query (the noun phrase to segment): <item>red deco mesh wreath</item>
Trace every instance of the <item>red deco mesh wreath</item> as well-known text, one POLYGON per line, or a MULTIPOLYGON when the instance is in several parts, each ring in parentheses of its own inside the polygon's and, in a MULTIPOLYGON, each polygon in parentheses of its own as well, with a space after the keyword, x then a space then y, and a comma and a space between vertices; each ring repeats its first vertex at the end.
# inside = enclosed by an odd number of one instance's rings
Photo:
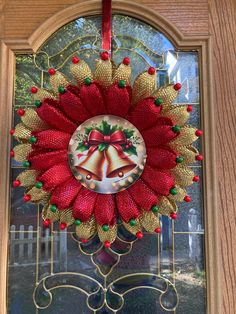
POLYGON ((177 216, 176 202, 191 201, 184 188, 200 180, 187 165, 202 158, 192 144, 203 132, 186 124, 192 107, 183 105, 172 105, 173 100, 177 97, 181 84, 171 84, 160 88, 156 87, 156 71, 152 67, 138 76, 132 87, 130 83, 131 71, 129 58, 125 58, 121 64, 115 67, 107 52, 103 52, 93 74, 86 62, 76 57, 72 57, 71 72, 77 84, 72 84, 63 74, 53 69, 49 69, 52 91, 33 87, 31 91, 35 100, 35 109, 28 108, 17 110, 22 120, 15 128, 14 136, 20 143, 11 151, 11 156, 28 168, 17 177, 12 185, 25 187, 24 202, 44 203, 43 215, 44 227, 49 226, 52 222, 59 221, 62 230, 73 224, 76 224, 76 233, 83 242, 97 234, 107 248, 116 239, 118 217, 129 232, 142 239, 142 230, 160 233, 160 217, 165 214, 175 220, 177 216), (79 142, 78 148, 82 154, 75 155, 85 159, 77 168, 81 175, 76 175, 71 167, 68 150, 73 134, 85 121, 98 116, 105 117, 110 115, 115 119, 123 118, 134 126, 142 136, 146 149, 144 164, 136 165, 131 159, 137 155, 136 149, 138 145, 133 135, 133 130, 125 129, 116 125, 112 127, 105 121, 101 120, 101 126, 93 125, 86 129, 87 134, 81 139, 78 134, 79 142), (118 176, 118 189, 109 194, 96 191, 96 184, 101 184, 101 164, 104 160, 112 170, 106 178, 107 182, 111 181, 115 188, 114 176, 118 176), (109 178, 111 172, 113 179, 109 178))

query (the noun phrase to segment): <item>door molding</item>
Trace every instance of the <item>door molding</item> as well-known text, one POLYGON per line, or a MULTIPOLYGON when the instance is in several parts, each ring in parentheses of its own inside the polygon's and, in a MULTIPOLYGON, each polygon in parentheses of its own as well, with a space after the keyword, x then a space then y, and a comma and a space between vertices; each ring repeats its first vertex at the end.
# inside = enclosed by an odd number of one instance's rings
MULTIPOLYGON (((219 257, 220 243, 218 228, 219 223, 218 218, 216 176, 215 158, 216 154, 215 143, 213 99, 212 92, 212 67, 211 38, 206 36, 185 36, 172 24, 157 12, 152 10, 147 7, 131 1, 117 0, 113 0, 113 12, 128 15, 139 19, 149 24, 162 32, 173 44, 177 50, 185 50, 196 49, 199 53, 200 86, 201 94, 200 104, 201 108, 201 120, 205 134, 204 137, 203 152, 205 156, 205 160, 203 166, 205 234, 206 261, 207 283, 207 309, 209 314, 221 314, 220 271, 219 257)), ((10 184, 9 165, 10 167, 9 154, 11 141, 9 134, 9 130, 12 124, 12 109, 14 84, 15 54, 24 53, 35 53, 48 37, 49 37, 62 26, 79 17, 92 15, 101 14, 101 0, 90 0, 69 6, 55 14, 45 21, 35 30, 32 29, 31 35, 27 38, 5 39, 1 42, 0 51, 0 77, 1 81, 0 98, 0 133, 2 136, 0 143, 0 150, 2 153, 2 161, 0 165, 1 181, 0 200, 1 198, 0 210, 0 313, 7 314, 7 307, 6 303, 7 295, 6 289, 7 283, 8 233, 10 200, 9 196, 10 184)))

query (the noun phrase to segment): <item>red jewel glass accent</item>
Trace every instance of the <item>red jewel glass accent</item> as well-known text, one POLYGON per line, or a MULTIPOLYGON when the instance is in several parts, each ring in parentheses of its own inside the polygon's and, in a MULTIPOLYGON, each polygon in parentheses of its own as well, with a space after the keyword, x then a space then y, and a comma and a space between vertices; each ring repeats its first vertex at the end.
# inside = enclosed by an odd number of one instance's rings
POLYGON ((191 202, 192 199, 191 198, 189 195, 187 195, 184 197, 184 201, 187 202, 191 202))
POLYGON ((17 113, 19 116, 24 116, 25 112, 25 110, 23 109, 19 109, 18 108, 17 113))
POLYGON ((12 129, 10 131, 10 135, 13 135, 15 131, 16 130, 12 129))
POLYGON ((198 130, 195 132, 196 136, 200 137, 201 135, 202 137, 203 131, 202 130, 198 130))
POLYGON ((31 88, 31 93, 36 94, 38 92, 38 88, 34 86, 32 87, 31 88))
POLYGON ((14 187, 19 187, 21 184, 22 183, 18 180, 14 180, 13 183, 13 187, 16 188, 14 187))
POLYGON ((196 160, 201 161, 203 160, 203 156, 199 154, 199 155, 196 156, 196 160))
POLYGON ((200 179, 198 175, 197 175, 193 177, 193 182, 198 182, 200 179))
POLYGON ((109 241, 106 241, 105 240, 104 245, 106 248, 110 248, 111 244, 109 241))
POLYGON ((161 233, 161 228, 159 227, 158 226, 155 230, 156 233, 161 233))
POLYGON ((65 230, 67 226, 67 224, 62 222, 61 224, 60 222, 60 230, 65 230))
POLYGON ((54 68, 49 68, 48 72, 50 76, 51 75, 55 75, 56 71, 54 68))
POLYGON ((105 52, 102 52, 100 56, 102 60, 106 61, 107 60, 109 59, 109 53, 107 51, 103 51, 105 52))
POLYGON ((182 84, 181 83, 177 83, 173 86, 176 91, 180 90, 182 86, 182 84))
POLYGON ((174 220, 178 219, 177 218, 177 214, 174 212, 170 214, 170 217, 174 220))
POLYGON ((29 202, 31 200, 31 196, 29 194, 25 194, 23 198, 24 202, 29 202))
POLYGON ((10 157, 14 157, 14 151, 12 149, 10 152, 10 157))
POLYGON ((150 67, 148 70, 148 72, 150 75, 154 75, 156 72, 155 68, 154 67, 150 67))
POLYGON ((136 237, 139 239, 142 239, 143 237, 143 233, 140 231, 136 233, 136 237))
POLYGON ((188 105, 187 107, 187 111, 190 112, 192 112, 193 108, 192 105, 188 105))
POLYGON ((43 221, 43 225, 46 229, 47 228, 50 226, 51 222, 49 219, 47 219, 43 221))
POLYGON ((89 241, 86 239, 81 239, 81 242, 85 244, 86 243, 89 241))
POLYGON ((76 64, 79 63, 80 59, 76 56, 73 56, 72 59, 72 63, 76 64))
POLYGON ((125 65, 129 65, 130 63, 130 58, 126 57, 123 59, 123 64, 125 65))

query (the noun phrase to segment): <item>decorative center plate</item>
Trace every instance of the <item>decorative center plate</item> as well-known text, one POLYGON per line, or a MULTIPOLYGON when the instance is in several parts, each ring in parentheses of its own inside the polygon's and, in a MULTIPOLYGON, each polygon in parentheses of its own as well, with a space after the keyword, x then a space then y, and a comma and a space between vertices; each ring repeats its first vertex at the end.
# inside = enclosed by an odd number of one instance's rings
POLYGON ((98 193, 107 194, 112 194, 128 188, 140 177, 144 168, 146 161, 146 147, 142 136, 136 127, 126 120, 117 116, 109 115, 100 115, 87 120, 78 127, 71 138, 68 149, 68 155, 69 163, 73 173, 78 181, 85 187, 98 193))

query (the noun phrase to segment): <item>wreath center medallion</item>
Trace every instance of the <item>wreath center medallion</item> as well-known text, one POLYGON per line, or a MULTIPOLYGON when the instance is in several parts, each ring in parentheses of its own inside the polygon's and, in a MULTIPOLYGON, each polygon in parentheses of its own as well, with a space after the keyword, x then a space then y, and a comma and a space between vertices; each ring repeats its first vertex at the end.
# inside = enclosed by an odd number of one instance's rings
POLYGON ((68 149, 68 157, 70 166, 75 177, 85 187, 98 193, 107 194, 112 194, 128 188, 140 177, 144 168, 146 161, 146 147, 142 136, 135 126, 123 118, 111 115, 99 115, 87 120, 78 127, 71 138, 68 149))

